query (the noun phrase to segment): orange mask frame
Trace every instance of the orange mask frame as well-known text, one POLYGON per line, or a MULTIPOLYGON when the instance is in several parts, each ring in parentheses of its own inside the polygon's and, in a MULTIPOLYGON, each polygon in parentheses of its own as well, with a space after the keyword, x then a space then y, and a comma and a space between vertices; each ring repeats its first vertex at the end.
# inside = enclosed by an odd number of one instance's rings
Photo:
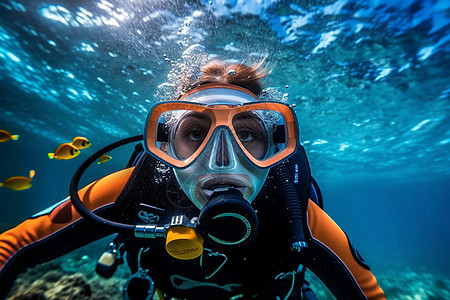
MULTIPOLYGON (((267 168, 275 165, 287 158, 296 152, 298 143, 298 128, 297 119, 294 111, 290 105, 278 102, 270 101, 258 101, 256 96, 244 89, 233 85, 233 90, 241 91, 255 98, 256 102, 250 102, 239 104, 206 104, 183 101, 174 101, 158 103, 150 109, 144 131, 144 144, 145 148, 151 155, 173 167, 183 169, 191 165, 205 148, 216 128, 225 127, 229 129, 240 148, 247 158, 255 165, 261 168, 267 168), (184 110, 206 114, 211 119, 211 124, 207 134, 200 146, 190 156, 185 159, 178 159, 171 156, 159 148, 157 137, 160 116, 164 113, 172 110, 184 110), (256 158, 247 150, 238 137, 232 124, 233 117, 241 113, 250 112, 255 110, 265 110, 274 111, 279 113, 284 117, 285 146, 281 151, 266 159, 260 160, 256 158)), ((188 94, 184 95, 183 99, 197 91, 213 88, 225 88, 229 89, 230 85, 218 84, 208 84, 195 89, 188 94)))

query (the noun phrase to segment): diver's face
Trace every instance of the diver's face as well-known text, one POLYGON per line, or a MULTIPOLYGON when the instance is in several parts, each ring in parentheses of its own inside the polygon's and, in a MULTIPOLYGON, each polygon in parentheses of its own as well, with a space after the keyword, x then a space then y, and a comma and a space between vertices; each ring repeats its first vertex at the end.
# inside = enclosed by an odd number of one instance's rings
MULTIPOLYGON (((262 157, 267 151, 267 134, 263 123, 256 114, 248 112, 233 120, 233 126, 236 136, 226 127, 220 127, 215 129, 205 148, 193 164, 185 169, 174 169, 176 177, 182 188, 194 204, 200 209, 206 204, 213 192, 234 188, 239 190, 247 201, 251 202, 260 190, 270 170, 257 167, 248 161, 236 141, 237 137, 244 147, 255 157, 262 157)), ((211 121, 208 116, 197 112, 189 112, 181 116, 176 126, 172 144, 172 150, 180 159, 185 159, 191 156, 200 146, 204 141, 210 129, 211 121)))

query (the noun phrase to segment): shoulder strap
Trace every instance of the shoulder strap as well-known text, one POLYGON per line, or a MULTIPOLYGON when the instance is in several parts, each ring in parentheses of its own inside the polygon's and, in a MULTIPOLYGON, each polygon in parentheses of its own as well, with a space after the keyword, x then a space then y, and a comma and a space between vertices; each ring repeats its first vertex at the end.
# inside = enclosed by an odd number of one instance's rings
POLYGON ((311 176, 311 186, 309 198, 314 202, 321 208, 323 209, 323 200, 321 191, 319 186, 316 180, 311 176))
POLYGON ((135 149, 130 158, 126 166, 126 168, 132 167, 136 165, 139 160, 140 156, 145 152, 143 147, 142 143, 138 143, 135 147, 135 149))

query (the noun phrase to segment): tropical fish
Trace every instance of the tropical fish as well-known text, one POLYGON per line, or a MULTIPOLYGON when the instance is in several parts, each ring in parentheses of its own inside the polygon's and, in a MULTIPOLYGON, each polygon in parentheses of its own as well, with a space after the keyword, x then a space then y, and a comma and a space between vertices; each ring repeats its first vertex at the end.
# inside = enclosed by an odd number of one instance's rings
POLYGON ((91 144, 88 139, 87 139, 83 137, 75 137, 72 142, 72 145, 79 149, 83 149, 87 148, 91 146, 91 144))
POLYGON ((13 190, 24 190, 29 188, 32 186, 31 182, 35 174, 35 170, 31 170, 29 174, 29 177, 19 176, 14 176, 7 179, 2 183, 0 183, 0 187, 5 187, 9 188, 13 190))
POLYGON ((19 135, 13 135, 7 131, 5 130, 0 129, 0 142, 6 142, 10 140, 14 140, 15 141, 19 139, 19 135))
POLYGON ((109 161, 112 157, 105 154, 103 154, 98 160, 97 164, 99 164, 109 161))
POLYGON ((80 154, 80 153, 79 149, 70 143, 64 143, 60 145, 59 145, 54 152, 55 153, 48 153, 48 157, 51 159, 56 158, 54 159, 61 160, 66 160, 71 159, 75 157, 80 154))

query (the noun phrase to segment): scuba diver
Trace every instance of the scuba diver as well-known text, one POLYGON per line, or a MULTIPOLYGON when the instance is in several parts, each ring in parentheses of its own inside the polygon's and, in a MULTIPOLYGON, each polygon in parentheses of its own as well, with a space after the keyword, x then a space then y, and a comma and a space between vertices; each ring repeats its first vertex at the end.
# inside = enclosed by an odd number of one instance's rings
POLYGON ((126 261, 133 274, 123 288, 123 299, 151 299, 155 293, 162 299, 178 298, 191 299, 318 299, 304 279, 305 270, 310 270, 320 278, 337 299, 386 299, 374 276, 346 235, 322 209, 322 199, 318 185, 311 176, 305 152, 299 141, 298 121, 293 107, 282 101, 264 98, 261 80, 268 72, 258 64, 253 66, 216 60, 201 65, 201 76, 184 80, 178 94, 170 101, 157 102, 149 111, 143 135, 123 140, 104 148, 93 155, 76 171, 70 186, 70 196, 0 235, 0 298, 5 297, 18 274, 33 266, 53 259, 106 236, 116 234, 98 261, 96 271, 101 277, 110 278, 119 264, 126 261), (126 143, 139 141, 125 169, 104 177, 79 190, 78 182, 85 169, 103 154, 126 143))

